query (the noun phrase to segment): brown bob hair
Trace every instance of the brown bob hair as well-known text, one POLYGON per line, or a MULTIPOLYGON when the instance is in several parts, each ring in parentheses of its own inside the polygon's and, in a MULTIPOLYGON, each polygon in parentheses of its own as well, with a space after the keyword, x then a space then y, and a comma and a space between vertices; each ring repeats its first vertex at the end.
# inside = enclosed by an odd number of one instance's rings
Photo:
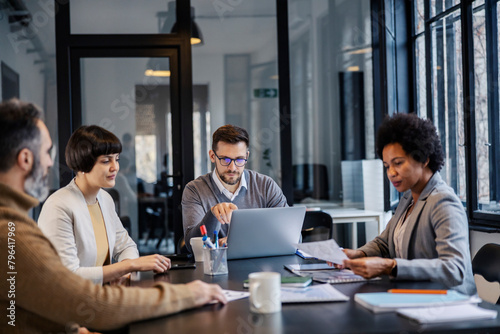
POLYGON ((94 166, 99 156, 112 154, 121 153, 122 149, 122 145, 119 139, 111 132, 101 127, 94 125, 88 126, 81 126, 73 133, 69 140, 65 150, 65 156, 67 165, 75 172, 90 172, 94 166))

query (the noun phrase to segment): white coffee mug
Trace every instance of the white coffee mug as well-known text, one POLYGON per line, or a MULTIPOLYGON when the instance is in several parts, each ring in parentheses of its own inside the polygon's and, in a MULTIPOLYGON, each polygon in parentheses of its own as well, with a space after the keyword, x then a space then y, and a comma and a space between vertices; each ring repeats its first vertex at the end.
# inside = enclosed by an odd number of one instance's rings
POLYGON ((190 243, 193 253, 196 262, 202 262, 204 261, 203 248, 203 238, 201 237, 195 237, 190 239, 190 243))
POLYGON ((281 274, 274 272, 258 272, 249 274, 250 308, 252 312, 264 314, 277 312, 281 311, 281 274))

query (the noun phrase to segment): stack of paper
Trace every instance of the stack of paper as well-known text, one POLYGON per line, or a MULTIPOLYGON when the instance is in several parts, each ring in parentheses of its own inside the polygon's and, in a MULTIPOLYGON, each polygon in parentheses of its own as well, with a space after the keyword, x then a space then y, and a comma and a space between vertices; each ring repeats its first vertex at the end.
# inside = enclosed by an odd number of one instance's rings
POLYGON ((495 319, 497 316, 497 311, 484 309, 472 304, 462 304, 460 305, 452 305, 432 307, 422 308, 409 308, 396 310, 398 314, 416 321, 421 324, 432 323, 450 322, 486 319, 495 319))

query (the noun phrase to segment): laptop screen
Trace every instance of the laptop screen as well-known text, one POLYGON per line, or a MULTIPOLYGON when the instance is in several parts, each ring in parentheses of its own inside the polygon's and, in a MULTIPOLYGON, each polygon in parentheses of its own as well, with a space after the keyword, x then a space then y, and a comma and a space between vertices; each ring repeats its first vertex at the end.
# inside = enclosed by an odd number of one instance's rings
POLYGON ((233 211, 228 234, 228 259, 234 259, 294 254, 296 249, 294 245, 299 242, 306 209, 305 207, 280 207, 278 208, 270 208, 242 209, 233 211))

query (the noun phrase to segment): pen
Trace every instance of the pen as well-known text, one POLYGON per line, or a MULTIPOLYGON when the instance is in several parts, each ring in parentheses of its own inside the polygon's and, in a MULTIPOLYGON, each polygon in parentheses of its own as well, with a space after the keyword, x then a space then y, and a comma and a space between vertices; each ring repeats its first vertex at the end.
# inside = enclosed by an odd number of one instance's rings
POLYGON ((206 236, 207 234, 207 230, 205 225, 201 225, 200 228, 200 229, 202 236, 206 236))
POLYGON ((215 248, 213 243, 211 241, 207 236, 208 235, 204 235, 203 237, 203 241, 205 245, 209 248, 213 249, 215 248))
POLYGON ((214 237, 213 241, 214 240, 213 242, 215 246, 215 248, 218 248, 218 234, 217 230, 214 230, 214 237))
POLYGON ((447 290, 435 290, 417 289, 391 289, 387 291, 390 293, 399 293, 418 294, 447 294, 447 290))

